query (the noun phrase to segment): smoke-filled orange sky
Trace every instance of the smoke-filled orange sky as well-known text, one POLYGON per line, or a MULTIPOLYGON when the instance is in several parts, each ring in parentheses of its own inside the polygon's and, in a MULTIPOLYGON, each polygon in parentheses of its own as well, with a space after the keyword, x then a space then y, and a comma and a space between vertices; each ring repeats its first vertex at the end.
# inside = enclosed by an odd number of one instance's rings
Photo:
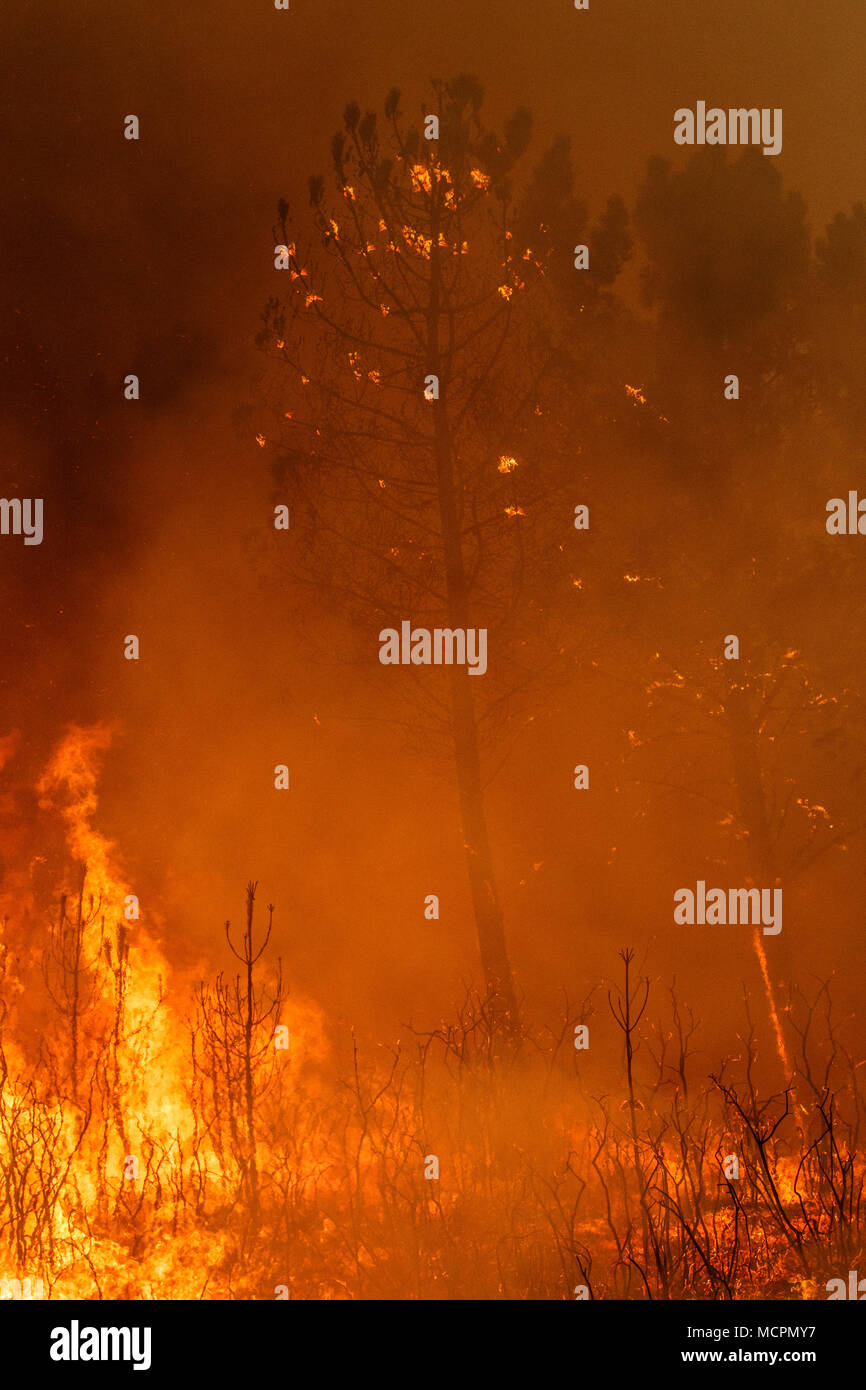
MULTIPOLYGON (((177 963, 220 952, 223 919, 240 916, 246 880, 260 880, 289 977, 333 1019, 390 1030, 446 1011, 478 966, 450 766, 422 756, 392 721, 372 630, 368 663, 342 660, 340 625, 254 561, 274 503, 268 457, 256 444, 263 359, 253 340, 274 281, 272 228, 281 196, 304 214, 308 174, 330 171, 330 142, 348 100, 379 109, 389 87, 401 87, 404 110, 415 120, 430 78, 472 72, 485 87, 485 120, 495 126, 521 104, 534 113, 533 158, 561 131, 571 138, 577 190, 595 217, 614 193, 631 209, 654 155, 683 168, 689 154, 672 143, 673 110, 698 102, 784 109, 784 150, 774 163, 787 188, 802 194, 813 234, 864 196, 863 6, 856 0, 698 0, 593 0, 586 15, 564 0, 438 0, 435 5, 294 0, 286 14, 259 0, 121 5, 87 1, 62 10, 18 3, 4 13, 3 382, 3 494, 46 498, 45 543, 29 550, 3 538, 2 732, 21 730, 20 763, 34 778, 68 722, 113 721, 117 730, 105 766, 99 828, 116 841, 145 913, 156 902, 177 963), (141 376, 142 400, 124 403, 121 382, 129 371, 141 376), (291 794, 274 793, 272 768, 290 765, 291 794), (124 634, 140 634, 141 661, 122 660, 124 634), (422 919, 426 894, 441 896, 441 921, 422 919), (128 112, 142 122, 137 144, 121 138, 128 112)), ((555 709, 540 709, 491 787, 491 829, 514 965, 523 990, 542 1014, 564 987, 574 999, 617 971, 616 949, 632 942, 654 981, 680 976, 701 1015, 723 1033, 741 965, 706 936, 678 937, 671 926, 671 888, 701 875, 687 806, 649 802, 636 827, 610 783, 582 802, 571 786, 573 764, 609 761, 631 725, 630 695, 584 682, 555 709)), ((843 1002, 852 1007, 864 980, 862 843, 848 855, 825 858, 786 897, 787 920, 811 923, 801 938, 805 967, 821 978, 844 967, 843 1002)), ((626 303, 639 305, 637 258, 617 286, 626 303)), ((661 546, 677 547, 676 517, 657 504, 650 524, 671 527, 661 546)), ((611 466, 607 506, 632 480, 611 466)), ((847 461, 838 488, 857 485, 847 461)), ((804 640, 779 631, 783 650, 804 640)))

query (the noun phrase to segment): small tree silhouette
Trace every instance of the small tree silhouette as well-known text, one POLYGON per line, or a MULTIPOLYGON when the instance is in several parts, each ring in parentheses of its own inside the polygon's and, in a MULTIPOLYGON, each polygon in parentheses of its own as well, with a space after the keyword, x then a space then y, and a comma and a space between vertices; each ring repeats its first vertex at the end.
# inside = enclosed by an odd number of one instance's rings
POLYGON ((72 1099, 77 1105, 80 1080, 82 1033, 82 1021, 98 1001, 98 968, 104 940, 104 921, 101 898, 91 893, 85 902, 87 864, 82 869, 76 907, 71 917, 67 911, 68 895, 61 895, 59 916, 56 924, 51 928, 42 961, 43 976, 48 994, 68 1028, 69 1044, 68 1078, 72 1099))
POLYGON ((212 986, 199 983, 197 1015, 192 1028, 195 1093, 201 1101, 209 1088, 209 1118, 214 1147, 224 1163, 227 1147, 240 1171, 240 1194, 246 1202, 254 1225, 258 1223, 260 1207, 256 1122, 256 1108, 271 1088, 276 1074, 272 1063, 274 1036, 269 1023, 276 1020, 285 995, 280 959, 271 989, 258 982, 254 972, 271 939, 274 906, 268 903, 268 924, 260 946, 254 942, 254 907, 257 883, 249 882, 246 893, 246 923, 239 949, 232 941, 230 920, 225 922, 226 943, 244 969, 230 982, 221 971, 212 986))
POLYGON ((630 982, 630 969, 635 953, 632 948, 625 948, 618 953, 624 964, 625 976, 624 987, 615 1005, 609 990, 608 999, 611 1012, 624 1037, 628 1096, 627 1106, 630 1113, 630 1128, 635 1175, 638 1184, 641 1218, 644 1266, 648 1263, 650 1234, 646 1200, 646 1188, 637 1129, 636 1110, 642 1105, 635 1095, 633 1069, 633 1060, 636 1049, 633 1039, 633 1035, 646 1008, 649 994, 649 979, 645 978, 633 989, 630 982), (643 996, 638 1004, 642 990, 643 996))

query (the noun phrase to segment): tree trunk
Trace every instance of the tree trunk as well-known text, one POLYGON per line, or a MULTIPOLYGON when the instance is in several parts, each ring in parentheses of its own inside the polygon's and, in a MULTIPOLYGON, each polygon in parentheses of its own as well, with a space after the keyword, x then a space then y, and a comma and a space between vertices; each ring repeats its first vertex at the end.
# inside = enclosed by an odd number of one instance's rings
MULTIPOLYGON (((731 691, 727 704, 734 771, 739 804, 740 820, 746 831, 749 869, 754 885, 761 889, 774 887, 777 879, 771 832, 758 754, 754 722, 751 718, 745 691, 731 691)), ((775 1044, 784 1072, 790 1072, 790 1061, 782 1027, 783 1017, 782 1001, 792 975, 792 958, 783 925, 782 934, 772 940, 772 951, 767 951, 760 926, 754 929, 753 940, 775 1035, 775 1044)))
MULTIPOLYGON (((465 669, 453 668, 451 675, 451 699, 455 754, 461 821, 482 964, 487 984, 492 988, 512 1026, 517 1023, 517 1009, 512 974, 506 946, 503 915, 497 892, 490 850, 481 775, 476 721, 468 674, 465 669)), ((465 624, 451 616, 448 621, 460 627, 465 624)))
MULTIPOLYGON (((451 720, 454 744, 461 823, 483 972, 509 1028, 516 1026, 518 1015, 513 979, 506 946, 503 916, 498 896, 490 849, 481 773, 478 729, 468 667, 450 667, 451 720)), ((460 520, 455 489, 453 445, 449 428, 447 385, 443 372, 439 330, 441 293, 438 195, 432 217, 430 296, 427 314, 426 370, 439 378, 439 399, 433 402, 435 462, 446 581, 448 627, 467 629, 470 625, 468 585, 463 557, 460 520)))

